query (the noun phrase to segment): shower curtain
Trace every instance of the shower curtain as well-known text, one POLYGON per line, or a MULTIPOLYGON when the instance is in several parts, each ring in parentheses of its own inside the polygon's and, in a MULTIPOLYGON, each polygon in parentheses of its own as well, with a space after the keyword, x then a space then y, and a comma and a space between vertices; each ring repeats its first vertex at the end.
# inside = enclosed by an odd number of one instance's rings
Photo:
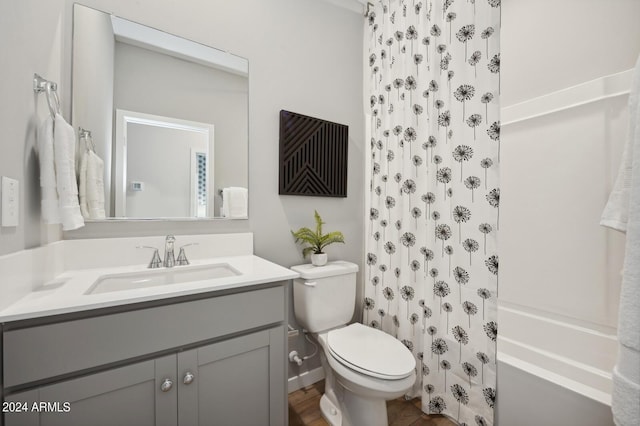
POLYGON ((367 161, 370 189, 367 199, 365 290, 363 322, 393 335, 404 343, 417 359, 418 379, 409 396, 422 396, 422 408, 425 413, 445 414, 460 424, 492 425, 496 392, 496 303, 498 283, 498 259, 496 238, 499 227, 499 180, 500 0, 382 0, 370 7, 365 24, 365 97, 370 148, 367 161))

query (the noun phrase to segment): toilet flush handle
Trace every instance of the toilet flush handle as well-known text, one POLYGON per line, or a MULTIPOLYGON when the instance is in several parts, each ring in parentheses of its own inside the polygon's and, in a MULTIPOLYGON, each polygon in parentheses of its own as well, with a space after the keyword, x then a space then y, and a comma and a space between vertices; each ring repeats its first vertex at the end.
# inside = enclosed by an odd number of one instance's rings
POLYGON ((309 281, 305 281, 304 284, 305 286, 310 287, 315 287, 317 283, 314 280, 313 282, 309 281))

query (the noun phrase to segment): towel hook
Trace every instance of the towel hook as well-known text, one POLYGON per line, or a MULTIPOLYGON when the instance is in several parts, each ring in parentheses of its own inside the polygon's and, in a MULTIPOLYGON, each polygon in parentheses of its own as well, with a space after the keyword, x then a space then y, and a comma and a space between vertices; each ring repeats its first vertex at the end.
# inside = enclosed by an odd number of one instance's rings
POLYGON ((55 115, 60 112, 60 101, 57 92, 57 84, 54 82, 45 79, 36 73, 34 73, 33 84, 33 90, 38 94, 44 92, 46 96, 48 107, 53 120, 55 119, 55 115))
POLYGON ((87 151, 91 150, 95 153, 96 152, 95 147, 95 145, 93 141, 91 131, 78 126, 78 130, 79 138, 85 140, 85 147, 87 151))

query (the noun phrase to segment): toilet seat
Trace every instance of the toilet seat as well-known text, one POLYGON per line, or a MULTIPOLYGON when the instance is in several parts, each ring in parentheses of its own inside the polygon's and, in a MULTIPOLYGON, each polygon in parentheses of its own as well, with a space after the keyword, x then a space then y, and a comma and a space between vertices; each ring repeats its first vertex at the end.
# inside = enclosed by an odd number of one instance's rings
POLYGON ((358 323, 355 323, 342 328, 330 331, 327 335, 327 345, 330 353, 336 361, 362 374, 386 380, 398 380, 406 378, 414 372, 415 362, 413 355, 401 342, 384 332, 358 323))

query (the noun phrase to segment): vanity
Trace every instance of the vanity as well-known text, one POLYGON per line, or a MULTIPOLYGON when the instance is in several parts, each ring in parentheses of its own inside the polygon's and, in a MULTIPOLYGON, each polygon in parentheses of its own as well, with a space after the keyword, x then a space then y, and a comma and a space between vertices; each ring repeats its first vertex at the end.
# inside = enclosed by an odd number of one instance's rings
MULTIPOLYGON (((139 263, 140 253, 133 248, 130 264, 69 269, 0 311, 2 367, 3 424, 7 426, 92 425, 283 425, 287 423, 286 346, 288 281, 296 276, 294 272, 248 253, 253 240, 250 233, 177 237, 199 240, 199 245, 194 247, 191 265, 151 270, 139 263), (158 280, 157 276, 184 274, 194 279, 158 280), (124 290, 112 285, 128 281, 132 287, 124 290), (140 284, 150 278, 151 286, 140 284), (220 268, 233 272, 220 274, 220 268)), ((63 263, 73 267, 83 262, 82 255, 90 245, 108 250, 119 245, 126 255, 131 238, 118 239, 61 241, 63 263)), ((144 243, 157 244, 161 237, 143 237, 144 243)))

